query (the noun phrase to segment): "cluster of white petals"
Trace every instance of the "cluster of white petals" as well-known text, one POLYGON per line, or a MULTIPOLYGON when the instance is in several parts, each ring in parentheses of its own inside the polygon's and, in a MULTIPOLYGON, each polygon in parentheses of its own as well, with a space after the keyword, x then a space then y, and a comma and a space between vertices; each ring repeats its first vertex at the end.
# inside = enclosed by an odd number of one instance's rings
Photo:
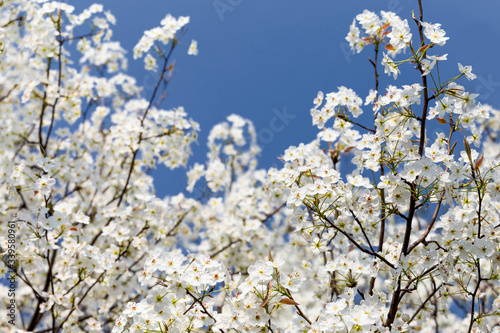
MULTIPOLYGON (((442 81, 438 68, 447 57, 427 54, 431 47, 444 45, 448 38, 440 25, 414 20, 421 34, 412 32, 410 21, 390 12, 357 14, 346 39, 357 53, 374 43, 377 63, 373 62, 377 84, 364 99, 344 85, 329 93, 318 92, 310 111, 313 125, 319 129, 316 139, 284 150, 282 168, 258 169, 259 146, 253 122, 235 114, 213 127, 208 136, 206 162, 188 165, 186 192, 161 198, 156 195, 151 171, 161 164, 171 169, 187 165, 192 143, 198 139, 199 126, 181 106, 163 110, 160 87, 173 75, 172 55, 180 43, 189 18, 166 16, 159 27, 146 31, 134 49, 134 58, 144 57, 145 69, 158 72, 154 87, 139 87, 133 77, 127 75, 125 51, 112 37, 113 15, 97 4, 76 15, 71 5, 54 1, 15 0, 0 8, 0 151, 2 182, 0 189, 0 271, 16 281, 15 288, 0 284, 1 296, 15 293, 16 316, 12 317, 10 296, 0 299, 0 331, 5 332, 284 332, 300 333, 373 332, 500 332, 500 167, 500 111, 477 102, 478 95, 467 91, 458 81, 475 78, 471 67, 458 64, 457 76, 442 81), (408 66, 418 83, 378 87, 378 65, 395 78, 408 66), (396 60, 403 53, 411 53, 407 59, 396 60), (362 105, 375 111, 363 114, 362 105)), ((198 55, 196 40, 184 48, 188 54, 198 55)))

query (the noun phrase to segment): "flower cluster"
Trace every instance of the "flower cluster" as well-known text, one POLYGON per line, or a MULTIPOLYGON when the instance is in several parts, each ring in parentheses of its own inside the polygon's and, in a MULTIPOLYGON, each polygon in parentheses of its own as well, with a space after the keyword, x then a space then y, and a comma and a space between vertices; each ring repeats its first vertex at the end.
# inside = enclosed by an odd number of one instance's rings
MULTIPOLYGON (((337 91, 317 94, 310 111, 313 125, 320 129, 315 140, 285 149, 282 168, 257 169, 257 158, 260 151, 253 122, 233 114, 209 131, 207 161, 188 166, 186 193, 158 198, 149 171, 161 164, 171 169, 187 165, 192 143, 198 138, 199 125, 189 117, 183 107, 163 109, 161 90, 173 75, 172 55, 182 40, 189 18, 166 16, 159 27, 146 32, 134 49, 134 58, 144 57, 146 70, 158 71, 158 79, 151 91, 145 91, 126 73, 125 50, 111 38, 115 17, 97 4, 76 15, 71 5, 59 2, 18 0, 0 8, 0 109, 0 150, 2 182, 0 189, 0 232, 14 215, 16 221, 17 263, 13 266, 19 282, 15 302, 21 318, 12 326, 6 319, 6 301, 2 300, 0 328, 3 332, 323 332, 500 332, 500 242, 497 229, 500 225, 500 111, 476 102, 478 95, 468 92, 459 82, 476 78, 471 67, 459 64, 456 76, 443 81, 438 68, 446 64, 447 56, 427 54, 448 41, 441 26, 416 19, 413 34, 410 21, 390 12, 373 13, 367 10, 356 17, 346 38, 356 53, 374 45, 375 85, 364 100, 354 91, 341 85, 337 91), (396 85, 393 81, 407 65, 416 76, 414 84, 396 85), (380 65, 389 76, 379 78, 380 65), (72 62, 74 53, 81 54, 78 62, 72 62), (363 113, 362 108, 372 107, 373 112, 363 113)), ((0 255, 8 248, 7 232, 0 233, 0 255)), ((186 47, 188 54, 198 55, 196 40, 186 47)), ((0 271, 7 271, 7 264, 0 260, 0 271)))
MULTIPOLYGON (((153 92, 142 92, 135 79, 125 74, 126 62, 124 49, 112 39, 111 25, 115 23, 114 15, 103 11, 103 5, 93 5, 78 15, 70 4, 57 2, 20 0, 1 8, 0 22, 3 46, 0 86, 1 124, 0 154, 2 179, 0 211, 2 222, 0 230, 5 231, 5 222, 14 218, 17 222, 17 264, 14 268, 19 282, 16 304, 19 315, 16 327, 8 324, 2 314, 1 331, 14 330, 34 331, 48 329, 56 331, 107 331, 126 304, 145 292, 138 280, 140 268, 149 254, 176 244, 177 225, 195 207, 196 202, 181 195, 160 199, 154 194, 153 179, 147 172, 161 163, 170 168, 186 165, 191 145, 197 138, 198 124, 190 119, 182 107, 166 110, 161 108, 159 96, 156 92, 171 73, 169 57, 153 92), (81 54, 78 62, 72 62, 76 54, 81 54)), ((6 232, 2 232, 0 238, 1 253, 5 253, 7 243, 6 232)), ((165 45, 164 54, 172 53, 177 44, 165 45)), ((170 31, 169 38, 176 38, 177 28, 170 31)), ((180 25, 186 24, 186 19, 180 19, 180 25)), ((1 271, 7 267, 0 262, 1 271)))

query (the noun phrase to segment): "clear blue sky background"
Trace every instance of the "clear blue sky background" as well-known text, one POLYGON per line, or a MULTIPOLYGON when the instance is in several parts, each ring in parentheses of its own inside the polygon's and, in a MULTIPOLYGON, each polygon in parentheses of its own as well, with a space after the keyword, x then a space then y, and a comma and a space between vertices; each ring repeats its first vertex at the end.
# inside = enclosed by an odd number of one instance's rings
MULTIPOLYGON (((283 131, 271 137, 261 135, 262 152, 259 166, 265 168, 282 165, 278 158, 288 146, 310 141, 315 138, 317 131, 312 125, 309 110, 318 91, 330 92, 342 85, 352 88, 363 98, 373 86, 372 68, 367 59, 373 56, 373 49, 366 49, 360 54, 353 55, 349 50, 345 38, 353 18, 365 9, 393 11, 408 19, 412 28, 411 11, 418 13, 417 0, 362 1, 236 0, 109 0, 100 2, 118 18, 114 36, 129 53, 129 74, 137 78, 140 85, 147 77, 142 60, 132 60, 132 49, 142 35, 143 31, 157 26, 167 13, 177 16, 191 16, 187 34, 174 56, 176 68, 164 108, 184 106, 189 115, 201 124, 200 138, 190 162, 205 162, 206 138, 212 126, 224 120, 232 112, 252 120, 262 135, 275 115, 274 109, 293 115, 283 131), (198 40, 199 54, 196 58, 185 54, 192 38, 198 40), (226 11, 217 11, 215 5, 226 5, 226 11)), ((445 78, 458 74, 457 62, 473 66, 473 72, 479 76, 475 82, 461 81, 471 92, 483 93, 480 101, 500 108, 499 24, 500 2, 480 0, 424 1, 424 21, 441 24, 450 39, 444 47, 436 47, 429 54, 449 53, 448 60, 440 68, 445 78)), ((183 190, 186 183, 184 170, 173 172, 160 168, 154 173, 158 195, 173 194, 183 190)), ((410 75, 394 81, 382 74, 380 88, 393 84, 400 85, 420 81, 419 75, 406 66, 410 75)), ((77 7, 77 13, 94 2, 86 0, 67 1, 77 7)), ((371 118, 371 110, 365 110, 366 116, 371 118)))

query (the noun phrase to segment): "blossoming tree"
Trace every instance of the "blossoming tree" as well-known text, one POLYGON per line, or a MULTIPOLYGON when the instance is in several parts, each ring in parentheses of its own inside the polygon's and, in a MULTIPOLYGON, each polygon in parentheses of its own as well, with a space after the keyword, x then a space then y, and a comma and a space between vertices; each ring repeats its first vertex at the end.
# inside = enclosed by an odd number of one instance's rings
POLYGON ((346 38, 355 53, 371 49, 374 86, 365 101, 346 86, 326 94, 319 92, 313 102, 312 121, 319 130, 316 140, 284 151, 282 169, 257 170, 258 147, 253 123, 235 114, 209 132, 207 162, 189 167, 187 194, 196 187, 202 195, 182 194, 161 198, 156 196, 150 171, 160 163, 172 169, 185 165, 200 126, 180 107, 167 111, 160 106, 173 70, 172 56, 179 47, 196 56, 196 40, 188 47, 183 43, 189 18, 166 16, 159 27, 146 31, 134 49, 134 58, 143 58, 146 70, 158 72, 156 84, 148 96, 125 71, 127 63, 122 47, 111 39, 114 16, 97 4, 76 15, 71 5, 60 2, 18 0, 0 4, 0 112, 2 172, 0 242, 3 258, 0 270, 15 282, 15 298, 2 298, 0 325, 2 332, 469 332, 500 332, 499 240, 500 177, 498 136, 500 112, 474 101, 477 96, 466 91, 459 81, 476 78, 470 67, 459 64, 456 77, 441 79, 439 67, 448 65, 438 49, 449 39, 440 25, 425 22, 420 1, 417 15, 403 20, 392 12, 373 13, 367 10, 355 17, 346 38), (380 68, 395 80, 402 71, 417 69, 413 85, 379 87, 380 68))

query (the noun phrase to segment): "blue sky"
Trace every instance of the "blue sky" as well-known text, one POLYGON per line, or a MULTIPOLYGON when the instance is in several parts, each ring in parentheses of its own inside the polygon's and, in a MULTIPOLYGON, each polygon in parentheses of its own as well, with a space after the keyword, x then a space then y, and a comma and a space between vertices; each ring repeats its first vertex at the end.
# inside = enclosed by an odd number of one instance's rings
MULTIPOLYGON (((177 16, 191 16, 191 21, 182 44, 174 55, 176 69, 169 87, 169 95, 163 105, 166 109, 182 105, 191 117, 200 123, 202 131, 190 162, 205 162, 206 138, 212 126, 224 120, 229 114, 236 113, 254 122, 263 148, 259 165, 263 168, 282 165, 278 158, 288 146, 310 141, 315 138, 317 131, 312 125, 309 110, 318 91, 331 92, 341 85, 354 89, 363 99, 374 85, 371 65, 366 58, 374 56, 370 48, 355 56, 350 52, 344 38, 354 17, 365 9, 392 11, 409 20, 412 30, 411 10, 418 12, 417 0, 300 1, 296 0, 208 0, 204 1, 184 0, 108 0, 101 3, 117 17, 117 24, 114 28, 114 39, 121 42, 122 46, 129 51, 129 74, 137 78, 139 85, 148 77, 141 60, 132 60, 132 49, 142 35, 143 31, 157 26, 167 13, 177 16), (269 129, 277 113, 290 115, 283 120, 283 131, 270 135, 269 129), (198 41, 199 55, 195 57, 185 54, 192 38, 198 41)), ((448 60, 439 67, 445 78, 458 74, 457 62, 473 66, 473 71, 479 78, 475 81, 460 81, 469 91, 483 94, 479 101, 500 108, 500 65, 498 60, 500 25, 496 24, 500 10, 500 1, 473 1, 424 1, 424 21, 440 24, 450 38, 444 47, 436 47, 430 54, 449 53, 448 60)), ((158 195, 174 194, 185 188, 185 170, 173 172, 160 168, 154 172, 158 195)), ((394 81, 383 74, 380 85, 381 90, 389 84, 400 85, 419 81, 419 75, 406 66, 409 75, 394 81)), ((77 7, 77 13, 95 1, 67 1, 77 7)), ((371 118, 371 112, 366 109, 365 114, 371 118)))

